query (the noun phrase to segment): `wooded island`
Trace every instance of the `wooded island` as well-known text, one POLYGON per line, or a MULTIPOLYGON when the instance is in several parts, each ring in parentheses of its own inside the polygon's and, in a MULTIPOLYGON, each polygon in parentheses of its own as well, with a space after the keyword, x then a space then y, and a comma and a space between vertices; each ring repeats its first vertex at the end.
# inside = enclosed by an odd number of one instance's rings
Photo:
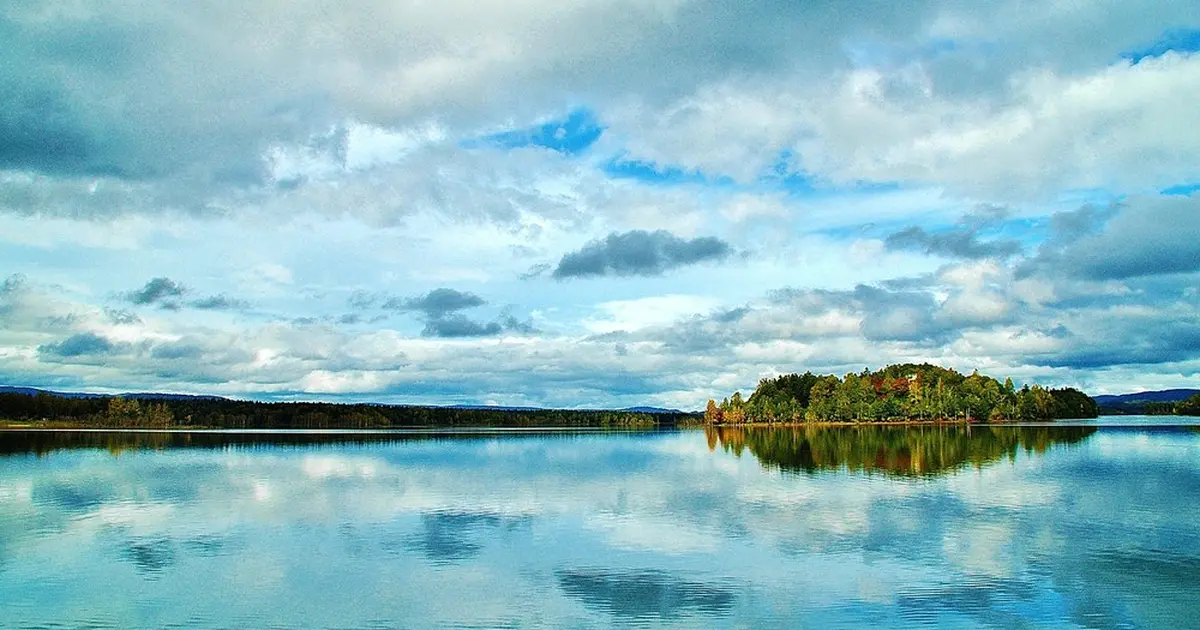
POLYGON ((707 403, 705 423, 730 425, 770 423, 826 422, 831 423, 894 422, 995 422, 1097 417, 1097 405, 1089 396, 1073 388, 1049 389, 1034 385, 1015 389, 1011 378, 1002 382, 977 372, 967 375, 934 365, 906 363, 888 366, 874 372, 849 373, 841 378, 833 375, 789 374, 762 380, 747 400, 738 392, 718 403, 713 399, 707 403))

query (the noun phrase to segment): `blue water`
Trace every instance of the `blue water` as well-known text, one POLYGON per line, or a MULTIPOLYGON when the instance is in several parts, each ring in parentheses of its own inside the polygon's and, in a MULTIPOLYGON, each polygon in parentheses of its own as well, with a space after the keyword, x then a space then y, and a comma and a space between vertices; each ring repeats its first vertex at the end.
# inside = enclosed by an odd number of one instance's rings
POLYGON ((1200 628, 1200 434, 1195 427, 1104 427, 844 430, 369 436, 62 434, 0 433, 0 628, 480 628, 741 627, 1146 628, 1200 628))

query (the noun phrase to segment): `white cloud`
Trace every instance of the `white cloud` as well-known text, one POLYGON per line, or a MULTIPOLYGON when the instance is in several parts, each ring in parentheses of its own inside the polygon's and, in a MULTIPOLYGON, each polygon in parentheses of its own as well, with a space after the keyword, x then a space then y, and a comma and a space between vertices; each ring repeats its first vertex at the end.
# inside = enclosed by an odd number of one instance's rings
MULTIPOLYGON (((1114 191, 1141 192, 1199 178, 1200 148, 1196 113, 1185 104, 1200 97, 1200 56, 1172 54, 1131 64, 1121 61, 1083 77, 1036 69, 1012 78, 1007 103, 983 104, 942 98, 926 89, 917 97, 905 100, 890 98, 883 90, 892 77, 874 69, 856 71, 845 78, 831 100, 816 104, 811 115, 815 134, 797 147, 813 170, 839 180, 914 181, 940 185, 990 199, 1046 198, 1061 190, 1102 187, 1114 191)), ((918 66, 915 76, 900 79, 911 83, 928 79, 918 66)))
POLYGON ((630 300, 622 300, 599 303, 596 307, 602 314, 583 321, 583 326, 588 330, 595 333, 606 333, 620 331, 634 331, 652 326, 669 324, 686 316, 709 312, 719 305, 719 300, 710 296, 688 295, 663 295, 630 300))

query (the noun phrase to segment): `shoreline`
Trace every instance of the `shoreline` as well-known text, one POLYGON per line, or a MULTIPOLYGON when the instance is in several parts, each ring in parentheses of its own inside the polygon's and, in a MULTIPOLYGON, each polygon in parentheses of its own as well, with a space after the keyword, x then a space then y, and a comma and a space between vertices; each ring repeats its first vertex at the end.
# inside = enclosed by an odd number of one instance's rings
POLYGON ((431 426, 427 425, 363 428, 323 428, 221 427, 190 425, 167 427, 121 427, 69 424, 11 423, 0 422, 0 432, 17 431, 51 432, 56 431, 134 433, 184 433, 271 434, 275 433, 312 434, 376 434, 403 433, 470 432, 574 432, 618 432, 651 431, 677 428, 654 426, 585 426, 571 425, 561 426, 445 425, 431 426))
POLYGON ((878 426, 901 427, 928 426, 979 426, 1016 424, 1021 421, 1007 421, 996 423, 982 423, 965 420, 904 420, 900 421, 826 421, 756 422, 733 424, 707 424, 700 422, 663 426, 582 426, 576 425, 554 426, 452 425, 425 425, 361 428, 296 428, 242 427, 234 428, 197 425, 185 425, 166 427, 109 426, 62 422, 10 422, 0 421, 0 431, 78 431, 133 432, 210 432, 247 433, 251 432, 374 433, 432 431, 596 431, 604 430, 634 431, 650 431, 668 429, 786 428, 792 429, 808 427, 825 428, 878 426))
POLYGON ((745 427, 760 428, 776 427, 781 428, 822 427, 888 426, 947 426, 1013 424, 1020 421, 1010 420, 989 423, 970 420, 898 420, 896 421, 800 421, 778 422, 752 422, 732 424, 723 423, 717 424, 702 424, 697 426, 704 428, 741 428, 745 427))

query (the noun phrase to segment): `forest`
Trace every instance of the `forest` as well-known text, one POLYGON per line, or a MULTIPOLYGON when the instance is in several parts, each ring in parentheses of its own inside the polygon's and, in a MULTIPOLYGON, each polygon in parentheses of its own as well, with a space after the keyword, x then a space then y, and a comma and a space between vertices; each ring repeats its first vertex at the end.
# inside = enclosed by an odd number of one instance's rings
POLYGON ((1175 415, 1200 416, 1200 394, 1196 394, 1184 400, 1176 402, 1146 402, 1142 408, 1141 413, 1148 415, 1175 415))
POLYGON ((49 428, 157 428, 268 429, 372 429, 458 427, 548 427, 644 428, 671 427, 698 419, 698 414, 674 413, 646 413, 629 411, 431 407, 370 404, 343 404, 316 402, 260 402, 209 397, 155 397, 59 396, 44 392, 34 395, 19 393, 0 393, 0 426, 33 426, 49 428))
POLYGON ((769 423, 829 422, 846 423, 885 422, 1000 422, 1097 417, 1097 405, 1089 396, 1073 388, 1052 389, 1026 385, 1017 390, 1010 378, 1002 382, 977 372, 967 375, 934 365, 907 363, 887 366, 875 372, 850 373, 841 378, 833 375, 789 374, 761 380, 748 399, 738 392, 720 402, 709 400, 705 413, 705 424, 730 425, 769 423))

